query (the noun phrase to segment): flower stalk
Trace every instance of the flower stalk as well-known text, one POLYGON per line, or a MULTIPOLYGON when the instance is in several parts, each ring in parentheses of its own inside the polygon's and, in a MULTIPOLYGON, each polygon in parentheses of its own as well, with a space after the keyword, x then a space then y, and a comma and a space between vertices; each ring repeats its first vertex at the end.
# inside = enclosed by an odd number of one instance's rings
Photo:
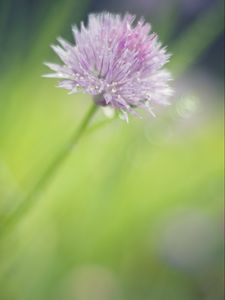
POLYGON ((14 212, 13 212, 2 222, 2 226, 0 228, 0 234, 3 230, 6 231, 19 221, 20 217, 26 213, 30 209, 37 199, 39 194, 48 186, 53 178, 59 170, 63 163, 67 158, 74 147, 79 141, 83 135, 91 121, 97 110, 99 108, 94 102, 73 136, 64 146, 53 161, 42 175, 34 186, 32 190, 25 196, 21 203, 14 212))

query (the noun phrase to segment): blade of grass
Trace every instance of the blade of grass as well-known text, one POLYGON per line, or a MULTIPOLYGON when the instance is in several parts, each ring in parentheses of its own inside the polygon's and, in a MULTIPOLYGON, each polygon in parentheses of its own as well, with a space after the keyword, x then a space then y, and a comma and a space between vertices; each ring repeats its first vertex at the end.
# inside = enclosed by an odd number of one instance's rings
POLYGON ((170 50, 174 55, 174 59, 171 60, 169 66, 173 73, 175 77, 179 77, 192 65, 193 65, 200 56, 216 39, 224 30, 224 13, 223 6, 219 5, 205 12, 193 23, 190 26, 185 32, 181 33, 181 37, 176 40, 170 50))

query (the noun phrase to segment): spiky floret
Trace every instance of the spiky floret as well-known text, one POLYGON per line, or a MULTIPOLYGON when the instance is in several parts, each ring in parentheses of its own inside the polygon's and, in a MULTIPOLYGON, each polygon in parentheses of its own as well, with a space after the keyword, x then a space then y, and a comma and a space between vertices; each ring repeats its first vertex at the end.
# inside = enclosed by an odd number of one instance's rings
POLYGON ((92 95, 95 102, 99 105, 112 107, 121 111, 127 120, 127 112, 134 113, 136 108, 144 108, 151 111, 151 106, 153 103, 164 104, 168 104, 168 99, 172 94, 172 90, 169 85, 171 78, 170 73, 163 68, 169 59, 169 55, 159 41, 157 35, 151 32, 151 26, 142 19, 136 22, 136 17, 127 13, 124 17, 117 14, 103 13, 99 14, 91 14, 88 19, 88 23, 86 27, 82 21, 80 30, 74 25, 72 29, 76 45, 72 45, 60 37, 58 41, 60 45, 53 45, 52 47, 63 63, 63 65, 48 63, 45 64, 56 73, 44 75, 47 77, 60 78, 59 87, 67 89, 72 93, 76 93, 80 91, 92 95))

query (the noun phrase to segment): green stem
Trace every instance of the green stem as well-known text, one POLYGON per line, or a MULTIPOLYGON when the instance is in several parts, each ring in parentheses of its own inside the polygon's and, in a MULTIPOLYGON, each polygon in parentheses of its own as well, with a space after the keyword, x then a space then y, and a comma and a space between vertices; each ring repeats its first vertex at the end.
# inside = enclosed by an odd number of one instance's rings
POLYGON ((20 218, 23 215, 30 209, 35 202, 35 200, 41 191, 49 184, 51 180, 57 172, 62 164, 66 159, 70 153, 73 148, 79 141, 94 115, 98 107, 96 104, 93 104, 77 130, 70 140, 68 141, 50 165, 39 179, 33 188, 24 198, 22 202, 13 213, 8 216, 5 220, 3 224, 0 229, 0 232, 7 227, 7 229, 16 223, 20 218))

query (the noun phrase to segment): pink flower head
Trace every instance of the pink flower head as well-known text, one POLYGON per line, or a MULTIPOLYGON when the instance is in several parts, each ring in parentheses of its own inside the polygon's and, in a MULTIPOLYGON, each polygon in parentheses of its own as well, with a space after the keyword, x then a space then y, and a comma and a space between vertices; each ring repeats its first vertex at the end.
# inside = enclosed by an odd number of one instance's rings
POLYGON ((172 95, 172 90, 168 84, 171 78, 170 73, 163 69, 164 65, 168 62, 169 56, 161 45, 155 33, 150 33, 151 29, 150 25, 145 23, 143 19, 135 22, 136 17, 127 13, 124 17, 108 13, 102 13, 100 14, 91 14, 88 19, 88 25, 85 27, 82 21, 80 30, 75 26, 72 28, 75 41, 75 46, 60 38, 58 40, 60 45, 52 46, 53 49, 63 62, 63 65, 47 63, 45 64, 56 73, 44 75, 48 77, 61 78, 58 86, 67 89, 72 93, 76 93, 80 91, 92 95, 95 102, 99 105, 111 107, 121 111, 126 120, 128 117, 127 112, 135 113, 135 108, 144 108, 151 111, 151 104, 155 103, 162 104, 168 104, 168 97, 172 95))

